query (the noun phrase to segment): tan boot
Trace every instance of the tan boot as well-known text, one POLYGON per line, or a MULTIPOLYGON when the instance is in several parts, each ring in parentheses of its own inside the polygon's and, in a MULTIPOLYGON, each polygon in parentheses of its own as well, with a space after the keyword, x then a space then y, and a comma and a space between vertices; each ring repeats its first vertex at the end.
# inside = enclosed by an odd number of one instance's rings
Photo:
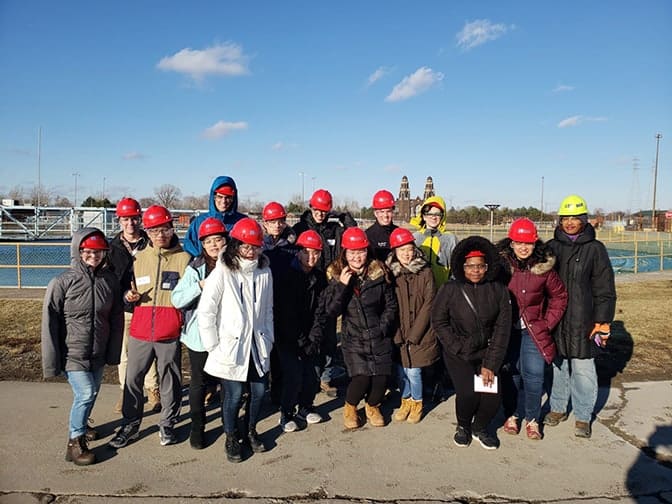
POLYGON ((85 436, 83 435, 69 440, 66 451, 65 460, 81 466, 93 464, 96 462, 95 454, 89 450, 85 436))
POLYGON ((161 402, 159 388, 155 389, 145 389, 147 394, 148 401, 147 402, 147 407, 150 411, 157 412, 157 413, 161 411, 161 402))
POLYGON ((407 418, 411 410, 411 397, 407 398, 401 398, 401 405, 399 409, 395 413, 393 417, 394 421, 401 422, 406 421, 407 418))
POLYGON ((410 408, 410 412, 406 421, 409 423, 414 424, 419 423, 422 417, 423 409, 423 400, 412 400, 411 398, 410 403, 411 403, 410 408))
POLYGON ((370 424, 375 427, 381 427, 385 425, 385 422, 378 405, 372 406, 367 403, 365 406, 366 416, 370 424))
POLYGON ((346 429, 355 429, 361 426, 360 424, 356 405, 352 405, 346 402, 345 401, 344 408, 344 425, 346 429))

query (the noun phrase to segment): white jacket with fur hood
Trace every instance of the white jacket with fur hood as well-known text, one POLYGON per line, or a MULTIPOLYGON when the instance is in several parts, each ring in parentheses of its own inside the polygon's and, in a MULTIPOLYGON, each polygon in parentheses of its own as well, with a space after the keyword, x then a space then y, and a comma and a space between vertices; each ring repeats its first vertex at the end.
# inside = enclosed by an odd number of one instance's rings
POLYGON ((198 327, 203 345, 209 353, 204 369, 208 374, 224 379, 243 382, 247 380, 249 365, 252 359, 260 377, 266 374, 270 368, 270 354, 274 340, 273 317, 273 288, 271 271, 268 265, 268 260, 263 254, 257 262, 238 258, 240 269, 232 270, 220 259, 211 274, 207 277, 197 310, 198 327))

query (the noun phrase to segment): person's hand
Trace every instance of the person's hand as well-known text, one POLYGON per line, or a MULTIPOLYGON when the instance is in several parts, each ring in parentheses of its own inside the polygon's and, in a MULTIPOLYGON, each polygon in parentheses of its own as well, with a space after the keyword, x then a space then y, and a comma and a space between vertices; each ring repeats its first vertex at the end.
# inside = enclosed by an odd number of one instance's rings
POLYGON ((486 387, 490 387, 493 385, 494 381, 495 375, 493 371, 483 367, 481 369, 481 376, 483 383, 486 387))
POLYGON ((132 281, 130 290, 126 291, 125 295, 124 293, 124 298, 127 303, 134 303, 140 300, 141 295, 140 294, 137 290, 137 289, 136 285, 134 281, 132 281))
POLYGON ((604 349, 610 336, 610 323, 595 323, 593 330, 591 332, 590 337, 597 345, 604 349))
POLYGON ((340 282, 347 286, 349 283, 353 275, 353 273, 349 266, 345 266, 341 272, 339 279, 340 282))
POLYGON ((205 279, 201 279, 203 280, 199 280, 199 282, 198 282, 201 289, 202 290, 204 288, 205 284, 205 279))

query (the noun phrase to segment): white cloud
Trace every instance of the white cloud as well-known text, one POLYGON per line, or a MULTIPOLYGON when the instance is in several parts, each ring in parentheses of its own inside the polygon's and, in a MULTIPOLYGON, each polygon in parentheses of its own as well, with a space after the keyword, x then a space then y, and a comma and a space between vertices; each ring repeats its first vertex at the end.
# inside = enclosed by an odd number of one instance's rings
POLYGON ((385 67, 382 66, 377 69, 370 75, 369 76, 367 80, 367 86, 371 86, 372 85, 379 80, 389 73, 389 69, 385 67))
POLYGON ((389 173, 396 174, 401 173, 402 169, 403 168, 399 165, 395 164, 389 164, 385 166, 384 165, 383 170, 384 172, 389 173))
POLYGON ((433 70, 427 67, 421 67, 412 74, 405 77, 397 84, 394 87, 389 95, 385 99, 385 101, 392 102, 400 101, 408 99, 421 93, 426 91, 444 78, 444 74, 433 70))
POLYGON ((466 51, 473 48, 500 37, 511 29, 515 29, 515 25, 494 24, 486 19, 482 19, 471 22, 466 22, 462 30, 456 35, 457 41, 457 45, 466 51))
POLYGON ((280 151, 285 149, 285 147, 286 147, 284 143, 280 141, 279 141, 272 145, 272 150, 276 151, 280 151))
POLYGON ((122 159, 125 160, 142 160, 146 158, 147 157, 143 154, 139 152, 135 151, 131 151, 124 154, 123 153, 122 159))
POLYGON ((574 127, 586 122, 602 122, 607 121, 607 117, 594 117, 578 115, 574 115, 566 118, 560 121, 557 125, 558 128, 574 127))
POLYGON ((205 129, 202 135, 208 139, 215 139, 223 137, 227 135, 232 131, 239 130, 245 130, 248 126, 247 122, 226 122, 221 120, 216 123, 210 127, 205 129))
POLYGON ((190 48, 183 49, 173 55, 162 58, 157 65, 158 69, 186 74, 196 81, 200 81, 208 75, 239 76, 249 74, 248 57, 244 54, 241 46, 234 43, 223 43, 201 50, 194 50, 190 48))
POLYGON ((575 87, 570 85, 558 84, 552 91, 553 93, 557 93, 573 91, 575 87))

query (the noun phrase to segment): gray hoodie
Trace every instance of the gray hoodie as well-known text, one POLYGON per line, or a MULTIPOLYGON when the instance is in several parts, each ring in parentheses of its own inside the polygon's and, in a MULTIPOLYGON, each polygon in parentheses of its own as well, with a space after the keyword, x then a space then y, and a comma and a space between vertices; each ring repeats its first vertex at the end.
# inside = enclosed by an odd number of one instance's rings
POLYGON ((41 335, 43 375, 47 378, 59 375, 64 371, 94 371, 106 364, 114 365, 119 363, 124 322, 123 304, 118 280, 108 266, 107 257, 94 271, 80 259, 79 245, 86 237, 99 230, 92 227, 86 227, 74 232, 71 244, 71 268, 50 281, 44 298, 41 335))

